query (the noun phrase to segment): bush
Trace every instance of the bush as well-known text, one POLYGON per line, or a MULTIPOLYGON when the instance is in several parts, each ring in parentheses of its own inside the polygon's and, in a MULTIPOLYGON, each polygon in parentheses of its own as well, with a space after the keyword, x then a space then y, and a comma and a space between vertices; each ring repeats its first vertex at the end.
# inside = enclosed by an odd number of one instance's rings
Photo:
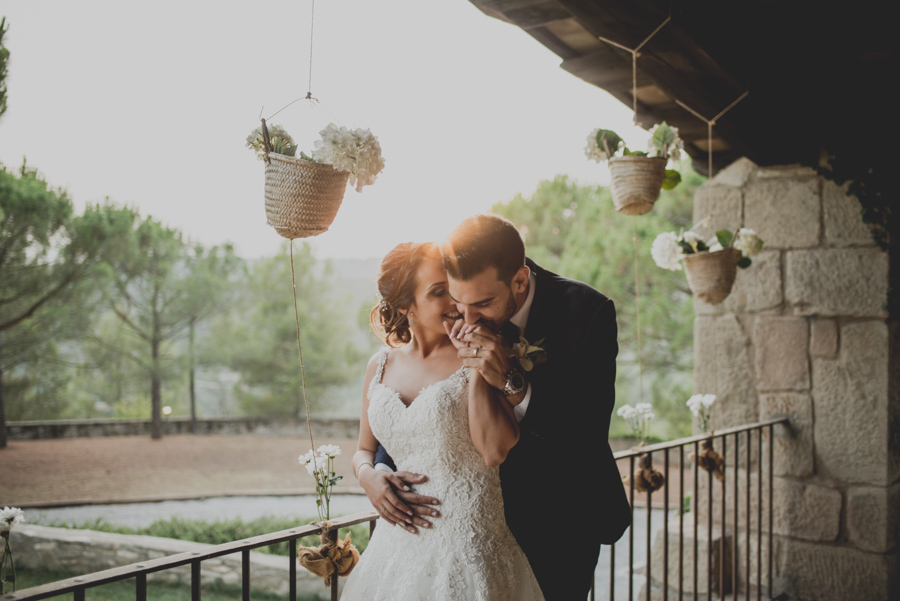
MULTIPOLYGON (((106 523, 102 518, 77 525, 75 528, 123 534, 141 535, 189 541, 217 545, 298 527, 310 523, 311 519, 299 519, 295 520, 267 516, 247 522, 237 519, 216 521, 188 520, 176 517, 165 520, 157 520, 147 527, 138 529, 106 523)), ((362 523, 340 530, 341 538, 349 529, 353 543, 362 554, 369 541, 369 523, 362 523)), ((264 547, 259 547, 256 551, 278 555, 289 556, 288 541, 264 547)), ((320 544, 319 535, 314 535, 300 538, 298 544, 305 546, 316 546, 320 544)), ((55 526, 66 527, 65 525, 53 524, 55 526)))

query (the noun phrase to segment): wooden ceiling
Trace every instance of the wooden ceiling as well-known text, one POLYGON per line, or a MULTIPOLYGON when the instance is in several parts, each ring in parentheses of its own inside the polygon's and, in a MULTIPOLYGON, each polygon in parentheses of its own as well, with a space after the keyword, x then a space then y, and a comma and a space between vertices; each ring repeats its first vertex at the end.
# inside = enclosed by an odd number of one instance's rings
POLYGON ((801 163, 813 166, 830 157, 864 157, 897 152, 896 104, 895 79, 899 77, 897 43, 898 3, 891 0, 850 2, 702 0, 698 1, 640 0, 469 0, 486 14, 517 26, 558 55, 563 69, 615 96, 630 108, 633 102, 632 53, 615 45, 633 49, 644 43, 637 60, 637 119, 646 129, 663 120, 678 128, 697 171, 707 174, 708 122, 748 91, 748 95, 714 123, 712 145, 715 171, 744 155, 760 165, 801 163))

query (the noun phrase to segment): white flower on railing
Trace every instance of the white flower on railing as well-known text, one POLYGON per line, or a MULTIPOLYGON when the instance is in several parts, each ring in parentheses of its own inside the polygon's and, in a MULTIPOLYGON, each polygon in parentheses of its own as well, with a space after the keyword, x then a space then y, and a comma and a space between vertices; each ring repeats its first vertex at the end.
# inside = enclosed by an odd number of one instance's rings
POLYGON ((636 436, 640 436, 642 445, 649 431, 649 423, 655 416, 651 403, 637 403, 634 407, 627 405, 620 407, 617 412, 617 415, 625 419, 636 436))
POLYGON ((14 507, 4 507, 0 512, 0 534, 11 531, 14 525, 25 522, 24 513, 21 509, 14 507))
POLYGON ((15 566, 11 549, 9 542, 9 538, 12 530, 15 525, 25 521, 24 513, 21 509, 14 507, 4 507, 0 512, 0 535, 4 540, 4 546, 2 554, 0 558, 0 595, 9 592, 14 592, 16 589, 16 575, 15 566), (11 590, 7 590, 7 585, 11 585, 11 590))
POLYGON ((330 500, 334 485, 343 478, 334 472, 334 458, 342 453, 339 445, 321 445, 315 452, 311 450, 304 454, 299 456, 298 461, 316 481, 317 510, 321 521, 330 519, 330 500))
POLYGON ((717 399, 716 395, 712 394, 696 394, 688 399, 687 404, 693 415, 698 418, 698 423, 701 430, 705 432, 710 418, 711 407, 717 399))

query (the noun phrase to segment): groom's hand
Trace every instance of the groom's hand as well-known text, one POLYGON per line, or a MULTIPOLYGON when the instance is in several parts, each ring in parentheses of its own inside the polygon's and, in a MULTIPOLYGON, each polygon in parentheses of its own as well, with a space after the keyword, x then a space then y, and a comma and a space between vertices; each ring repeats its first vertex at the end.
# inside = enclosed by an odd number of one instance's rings
POLYGON ((497 389, 502 390, 506 383, 506 378, 510 368, 510 363, 508 353, 509 349, 504 338, 482 325, 470 326, 460 319, 451 326, 445 322, 445 328, 451 341, 457 349, 459 357, 463 359, 463 366, 477 369, 487 383, 497 389))
POLYGON ((439 500, 428 496, 420 495, 412 491, 411 486, 426 481, 428 476, 403 471, 390 473, 372 468, 363 470, 359 477, 359 481, 370 501, 384 520, 394 526, 399 525, 415 535, 418 531, 416 527, 431 528, 432 524, 419 516, 439 517, 440 513, 431 506, 440 504, 439 500))

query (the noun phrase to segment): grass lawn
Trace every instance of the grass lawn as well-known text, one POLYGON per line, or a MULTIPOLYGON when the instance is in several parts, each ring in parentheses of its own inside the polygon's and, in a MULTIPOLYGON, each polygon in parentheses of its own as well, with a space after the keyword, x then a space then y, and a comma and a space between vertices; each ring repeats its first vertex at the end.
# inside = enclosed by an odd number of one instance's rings
MULTIPOLYGON (((86 601, 133 601, 136 595, 134 578, 87 589, 85 595, 86 601)), ((179 586, 150 582, 147 588, 147 601, 183 601, 191 598, 190 586, 179 586)), ((21 569, 17 571, 18 583, 17 589, 20 590, 73 577, 72 575, 59 572, 45 571, 33 571, 21 569)), ((202 600, 207 601, 233 601, 241 598, 241 588, 221 585, 213 586, 207 585, 202 588, 202 600)), ((284 601, 283 597, 253 591, 253 601, 284 601)), ((56 600, 66 601, 74 599, 74 593, 52 597, 56 600)), ((298 596, 299 601, 309 601, 315 598, 298 596)))

